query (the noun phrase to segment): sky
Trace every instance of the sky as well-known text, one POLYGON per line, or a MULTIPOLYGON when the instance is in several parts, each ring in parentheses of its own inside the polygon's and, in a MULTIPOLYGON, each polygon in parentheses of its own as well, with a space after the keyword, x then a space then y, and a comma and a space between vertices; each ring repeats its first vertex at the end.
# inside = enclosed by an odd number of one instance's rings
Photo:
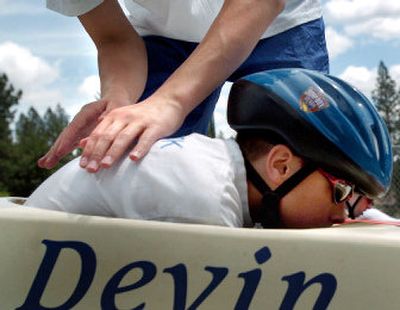
MULTIPOLYGON (((23 95, 17 112, 25 112, 32 106, 42 114, 48 107, 55 107, 58 103, 62 105, 70 117, 74 116, 84 104, 93 101, 99 93, 99 80, 97 74, 97 63, 95 47, 79 23, 78 18, 66 17, 46 9, 44 0, 39 1, 23 0, 0 0, 0 72, 5 72, 15 88, 23 90, 23 95)), ((393 79, 400 85, 400 0, 321 0, 326 27, 326 36, 331 65, 331 74, 338 76, 351 83, 369 96, 375 85, 377 66, 381 60, 386 64, 393 79)), ((214 115, 217 131, 228 137, 231 133, 225 120, 226 102, 229 89, 228 83, 223 90, 214 115)))

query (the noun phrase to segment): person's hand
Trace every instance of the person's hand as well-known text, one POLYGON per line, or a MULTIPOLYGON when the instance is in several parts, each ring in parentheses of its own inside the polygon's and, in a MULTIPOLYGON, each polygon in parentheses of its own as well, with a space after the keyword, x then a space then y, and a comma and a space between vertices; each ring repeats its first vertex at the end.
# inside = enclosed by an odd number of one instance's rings
POLYGON ((37 161, 39 167, 49 169, 53 168, 62 158, 74 150, 79 144, 80 140, 88 136, 106 114, 111 110, 115 108, 129 103, 130 102, 124 102, 120 100, 106 100, 102 99, 85 105, 66 128, 62 132, 57 139, 49 151, 37 161))
POLYGON ((106 115, 101 122, 93 131, 90 136, 82 141, 80 146, 84 148, 81 158, 80 166, 90 172, 96 172, 101 168, 107 168, 111 166, 136 142, 128 156, 133 160, 137 160, 143 157, 148 151, 154 142, 173 133, 181 126, 186 115, 179 105, 149 98, 137 104, 123 107, 115 109, 106 115))

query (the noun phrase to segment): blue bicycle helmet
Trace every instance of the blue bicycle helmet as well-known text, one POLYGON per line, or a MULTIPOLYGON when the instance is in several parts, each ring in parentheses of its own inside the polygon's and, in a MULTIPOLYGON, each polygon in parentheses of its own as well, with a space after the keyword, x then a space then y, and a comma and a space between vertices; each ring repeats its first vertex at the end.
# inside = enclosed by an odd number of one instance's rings
POLYGON ((392 152, 390 139, 386 125, 371 102, 359 91, 347 83, 338 78, 318 72, 302 69, 279 69, 252 74, 234 83, 230 92, 228 104, 228 124, 238 132, 255 131, 264 131, 273 132, 281 137, 292 149, 299 156, 339 178, 344 179, 354 184, 357 191, 371 198, 382 196, 389 189, 392 173, 392 152))

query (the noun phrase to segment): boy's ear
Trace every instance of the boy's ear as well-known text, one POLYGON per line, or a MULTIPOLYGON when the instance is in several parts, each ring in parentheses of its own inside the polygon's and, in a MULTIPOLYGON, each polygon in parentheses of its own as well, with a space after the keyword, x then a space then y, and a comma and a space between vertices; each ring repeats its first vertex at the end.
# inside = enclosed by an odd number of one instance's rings
POLYGON ((276 188, 285 181, 301 167, 301 162, 299 158, 293 154, 293 152, 286 146, 281 144, 277 144, 271 149, 267 155, 265 163, 265 170, 267 177, 276 188))

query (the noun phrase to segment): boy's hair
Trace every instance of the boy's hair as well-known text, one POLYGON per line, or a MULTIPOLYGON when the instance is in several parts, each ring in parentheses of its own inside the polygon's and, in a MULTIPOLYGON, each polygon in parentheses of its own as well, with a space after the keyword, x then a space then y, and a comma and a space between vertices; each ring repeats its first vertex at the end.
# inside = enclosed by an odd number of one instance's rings
POLYGON ((251 161, 256 160, 262 156, 268 153, 275 145, 279 144, 283 144, 288 146, 285 140, 274 132, 261 131, 239 131, 236 137, 236 140, 243 154, 247 159, 251 161))

